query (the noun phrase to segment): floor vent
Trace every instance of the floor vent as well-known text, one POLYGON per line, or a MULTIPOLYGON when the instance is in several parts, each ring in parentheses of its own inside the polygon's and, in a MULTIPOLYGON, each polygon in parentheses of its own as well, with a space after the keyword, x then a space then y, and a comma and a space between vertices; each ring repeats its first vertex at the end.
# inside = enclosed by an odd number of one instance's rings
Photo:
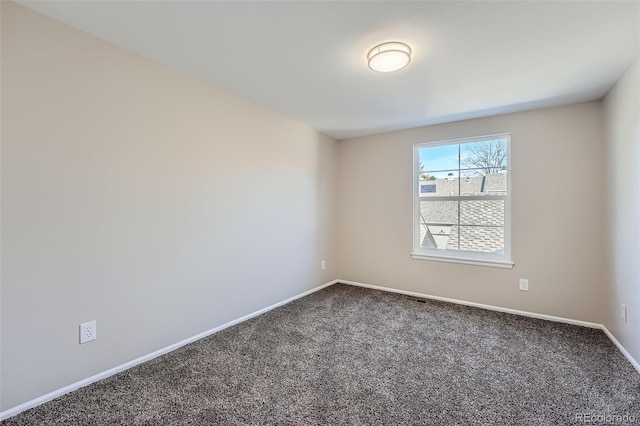
POLYGON ((405 295, 404 298, 405 300, 419 302, 417 303, 422 303, 426 304, 428 301, 428 299, 424 298, 418 298, 414 296, 405 295))

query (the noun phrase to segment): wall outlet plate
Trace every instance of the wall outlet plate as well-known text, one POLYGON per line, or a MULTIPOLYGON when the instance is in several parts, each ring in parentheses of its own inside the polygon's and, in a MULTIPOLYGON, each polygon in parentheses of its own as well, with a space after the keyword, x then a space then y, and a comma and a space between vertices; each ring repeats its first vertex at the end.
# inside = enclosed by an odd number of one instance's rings
POLYGON ((528 279, 520 279, 519 286, 520 291, 527 291, 529 290, 528 285, 528 279))
POLYGON ((322 260, 321 263, 321 269, 324 270, 325 270, 326 266, 325 260, 322 260))
POLYGON ((627 320, 627 306, 623 304, 621 306, 621 318, 626 324, 627 320))
POLYGON ((80 345, 91 341, 96 340, 96 320, 80 324, 79 328, 80 336, 80 345))

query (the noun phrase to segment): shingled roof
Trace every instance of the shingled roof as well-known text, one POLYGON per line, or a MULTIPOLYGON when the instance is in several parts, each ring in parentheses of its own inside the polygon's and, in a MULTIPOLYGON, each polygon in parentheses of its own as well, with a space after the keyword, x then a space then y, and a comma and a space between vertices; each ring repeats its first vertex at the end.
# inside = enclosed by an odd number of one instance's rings
MULTIPOLYGON (((420 210, 421 214, 420 239, 422 248, 429 248, 486 252, 490 253, 501 252, 504 248, 504 202, 500 200, 466 200, 462 201, 435 201, 421 202, 420 210)), ((507 189, 507 173, 497 173, 484 176, 472 176, 459 179, 438 179, 430 181, 420 181, 420 195, 457 196, 459 191, 464 195, 494 195, 505 194, 507 189)))

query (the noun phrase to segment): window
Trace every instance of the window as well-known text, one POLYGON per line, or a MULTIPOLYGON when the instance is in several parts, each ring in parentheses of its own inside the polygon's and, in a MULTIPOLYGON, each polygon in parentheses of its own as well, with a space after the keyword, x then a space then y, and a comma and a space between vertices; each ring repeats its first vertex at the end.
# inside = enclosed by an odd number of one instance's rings
POLYGON ((511 268, 513 264, 510 255, 510 136, 505 134, 418 144, 414 145, 414 237, 413 258, 475 264, 511 268))

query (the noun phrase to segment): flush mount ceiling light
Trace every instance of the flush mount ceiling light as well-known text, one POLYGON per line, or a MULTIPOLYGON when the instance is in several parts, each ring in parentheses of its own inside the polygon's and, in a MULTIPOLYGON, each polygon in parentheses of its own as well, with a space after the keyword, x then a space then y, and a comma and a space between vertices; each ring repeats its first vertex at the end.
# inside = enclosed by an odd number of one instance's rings
POLYGON ((370 50, 367 56, 368 65, 371 70, 382 73, 393 72, 404 68, 411 62, 411 48, 406 44, 399 42, 387 42, 376 46, 370 50))

